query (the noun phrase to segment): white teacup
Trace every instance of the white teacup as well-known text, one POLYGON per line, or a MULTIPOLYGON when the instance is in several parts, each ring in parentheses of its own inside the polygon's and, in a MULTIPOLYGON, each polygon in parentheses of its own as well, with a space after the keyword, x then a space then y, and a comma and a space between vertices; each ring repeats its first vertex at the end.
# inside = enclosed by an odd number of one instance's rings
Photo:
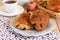
POLYGON ((14 0, 4 0, 3 2, 5 10, 8 12, 13 12, 17 11, 18 3, 18 1, 14 0))

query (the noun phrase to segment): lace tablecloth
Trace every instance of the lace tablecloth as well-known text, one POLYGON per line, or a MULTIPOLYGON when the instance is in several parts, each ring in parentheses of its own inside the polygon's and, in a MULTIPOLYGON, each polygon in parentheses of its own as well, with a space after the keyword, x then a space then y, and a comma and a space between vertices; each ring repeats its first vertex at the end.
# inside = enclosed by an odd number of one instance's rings
POLYGON ((20 34, 14 32, 13 29, 10 28, 9 24, 10 20, 9 22, 10 19, 6 17, 0 15, 0 40, 60 40, 60 35, 53 32, 51 32, 47 34, 41 35, 34 37, 33 36, 29 37, 23 36, 20 34))

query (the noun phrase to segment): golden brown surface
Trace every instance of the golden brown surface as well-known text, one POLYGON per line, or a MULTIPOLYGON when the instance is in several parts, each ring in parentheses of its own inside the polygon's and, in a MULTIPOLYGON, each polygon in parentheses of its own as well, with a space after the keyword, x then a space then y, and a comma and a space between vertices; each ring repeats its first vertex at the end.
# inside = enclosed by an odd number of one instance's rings
POLYGON ((40 10, 38 11, 32 11, 32 14, 28 13, 22 13, 14 22, 15 27, 16 27, 23 30, 25 29, 26 30, 31 30, 32 28, 39 31, 40 31, 44 30, 48 27, 50 19, 49 13, 48 15, 45 11, 40 10), (35 24, 35 25, 34 26, 34 24, 35 24))
POLYGON ((38 11, 34 11, 30 19, 31 23, 34 25, 35 25, 36 30, 44 30, 48 27, 50 18, 49 16, 50 15, 45 12, 41 10, 38 11))
POLYGON ((31 29, 32 29, 32 27, 28 19, 29 19, 30 15, 29 13, 24 13, 22 14, 18 17, 14 23, 14 25, 18 28, 23 30, 24 29, 28 30, 31 29))
POLYGON ((47 7, 48 9, 56 12, 60 12, 60 0, 48 0, 47 3, 47 7))

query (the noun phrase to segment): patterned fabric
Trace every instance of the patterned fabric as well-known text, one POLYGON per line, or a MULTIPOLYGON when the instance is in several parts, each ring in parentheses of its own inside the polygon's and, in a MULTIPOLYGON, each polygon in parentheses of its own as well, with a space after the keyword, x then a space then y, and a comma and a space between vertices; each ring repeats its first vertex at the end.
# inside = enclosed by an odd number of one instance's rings
POLYGON ((35 37, 33 36, 29 37, 23 36, 20 34, 14 32, 13 29, 11 29, 9 25, 10 19, 6 17, 0 15, 0 40, 60 40, 60 35, 53 32, 47 33, 49 34, 40 35, 35 37))

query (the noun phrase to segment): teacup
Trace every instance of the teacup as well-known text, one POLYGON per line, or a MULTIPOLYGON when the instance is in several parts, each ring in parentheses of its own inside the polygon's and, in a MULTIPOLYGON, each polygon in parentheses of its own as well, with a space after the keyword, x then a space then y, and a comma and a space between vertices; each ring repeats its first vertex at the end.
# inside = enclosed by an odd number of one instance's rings
POLYGON ((18 3, 18 1, 14 0, 4 0, 3 2, 5 10, 8 12, 13 12, 17 11, 18 3))

